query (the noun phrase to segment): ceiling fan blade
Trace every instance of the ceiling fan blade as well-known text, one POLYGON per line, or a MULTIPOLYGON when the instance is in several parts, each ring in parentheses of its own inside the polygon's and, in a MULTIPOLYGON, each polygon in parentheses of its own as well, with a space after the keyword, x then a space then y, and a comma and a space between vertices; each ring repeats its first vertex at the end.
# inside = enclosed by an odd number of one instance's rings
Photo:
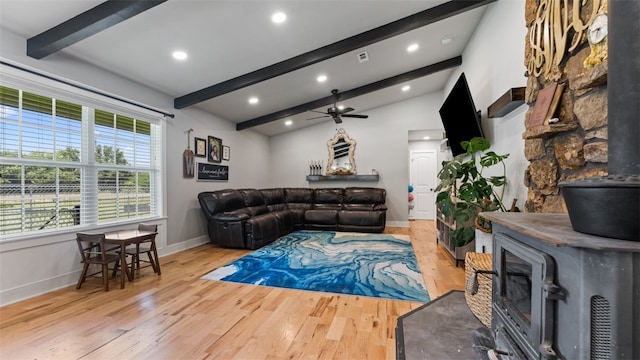
POLYGON ((351 107, 348 107, 344 109, 339 112, 343 114, 346 113, 356 110, 355 109, 351 107))
POLYGON ((326 114, 326 112, 313 110, 308 110, 309 112, 313 112, 322 114, 326 114))
POLYGON ((319 116, 306 119, 307 120, 312 120, 316 119, 330 117, 327 115, 323 115, 325 116, 319 116))
POLYGON ((343 114, 342 116, 344 117, 359 118, 365 119, 368 118, 368 115, 354 114, 343 114))
POLYGON ((336 124, 339 124, 343 122, 341 118, 338 116, 333 116, 333 120, 334 120, 336 124))

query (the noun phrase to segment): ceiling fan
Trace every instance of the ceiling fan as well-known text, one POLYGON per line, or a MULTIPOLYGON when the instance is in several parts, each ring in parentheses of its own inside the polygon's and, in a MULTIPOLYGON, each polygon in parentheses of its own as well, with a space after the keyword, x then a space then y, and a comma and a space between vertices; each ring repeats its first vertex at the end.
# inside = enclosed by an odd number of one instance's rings
POLYGON ((345 117, 360 118, 364 119, 368 118, 368 115, 354 114, 347 114, 356 109, 349 107, 343 109, 339 109, 337 105, 340 96, 337 89, 333 89, 332 92, 334 99, 333 107, 328 108, 326 112, 322 112, 313 110, 308 111, 324 114, 326 115, 310 118, 306 120, 318 119, 319 118, 330 117, 334 120, 337 125, 343 122, 341 117, 345 117))

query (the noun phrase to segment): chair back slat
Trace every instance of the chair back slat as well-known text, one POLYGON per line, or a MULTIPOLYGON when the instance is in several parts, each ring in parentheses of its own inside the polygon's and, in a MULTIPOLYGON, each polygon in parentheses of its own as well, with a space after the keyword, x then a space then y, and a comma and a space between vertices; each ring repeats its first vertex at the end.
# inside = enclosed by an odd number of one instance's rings
POLYGON ((77 242, 82 258, 82 262, 102 262, 106 261, 106 250, 104 241, 105 235, 101 233, 97 234, 77 233, 77 242), (99 259, 95 259, 95 258, 99 256, 99 259))
POLYGON ((108 292, 108 265, 114 263, 113 271, 115 276, 119 263, 120 256, 112 253, 108 253, 109 249, 106 248, 105 238, 105 234, 101 233, 96 234, 80 233, 76 233, 76 239, 79 250, 81 254, 81 261, 83 264, 83 269, 77 284, 76 287, 79 290, 86 277, 100 273, 102 273, 103 285, 104 290, 108 292), (91 264, 101 265, 100 270, 94 274, 88 275, 87 272, 91 264))

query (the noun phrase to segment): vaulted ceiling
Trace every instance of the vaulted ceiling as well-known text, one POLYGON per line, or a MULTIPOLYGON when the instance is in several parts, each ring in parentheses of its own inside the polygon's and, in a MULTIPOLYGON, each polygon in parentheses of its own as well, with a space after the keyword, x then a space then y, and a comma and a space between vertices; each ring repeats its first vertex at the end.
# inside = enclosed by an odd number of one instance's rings
POLYGON ((463 62, 461 55, 491 0, 459 1, 426 0, 422 1, 379 0, 337 1, 304 0, 292 1, 169 0, 147 1, 0 0, 0 27, 25 38, 28 56, 48 62, 59 51, 174 97, 175 108, 196 107, 237 124, 238 131, 249 128, 270 136, 331 120, 331 117, 307 120, 318 115, 308 110, 324 111, 333 104, 332 89, 340 90, 340 105, 356 108, 352 113, 365 113, 369 109, 443 89, 454 68, 463 62), (270 18, 279 11, 287 15, 283 23, 274 23, 270 18), (188 57, 183 60, 173 59, 172 51, 184 51, 188 57), (323 83, 316 80, 321 74, 327 77, 323 83), (251 97, 258 98, 257 104, 248 103, 251 97), (417 49, 408 51, 411 44, 417 45, 417 49))

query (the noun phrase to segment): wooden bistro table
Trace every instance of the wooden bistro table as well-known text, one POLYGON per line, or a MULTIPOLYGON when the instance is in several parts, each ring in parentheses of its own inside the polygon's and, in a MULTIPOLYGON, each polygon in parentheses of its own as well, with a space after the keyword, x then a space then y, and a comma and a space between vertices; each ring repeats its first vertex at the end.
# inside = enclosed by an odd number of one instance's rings
POLYGON ((160 274, 160 265, 159 263, 156 248, 155 239, 157 232, 133 229, 131 230, 122 230, 105 233, 105 243, 120 245, 121 280, 121 284, 120 288, 123 289, 125 285, 125 273, 129 280, 132 281, 134 272, 129 270, 129 267, 126 262, 126 247, 130 245, 137 244, 150 240, 153 251, 152 252, 155 259, 154 259, 158 267, 158 274, 160 274))

